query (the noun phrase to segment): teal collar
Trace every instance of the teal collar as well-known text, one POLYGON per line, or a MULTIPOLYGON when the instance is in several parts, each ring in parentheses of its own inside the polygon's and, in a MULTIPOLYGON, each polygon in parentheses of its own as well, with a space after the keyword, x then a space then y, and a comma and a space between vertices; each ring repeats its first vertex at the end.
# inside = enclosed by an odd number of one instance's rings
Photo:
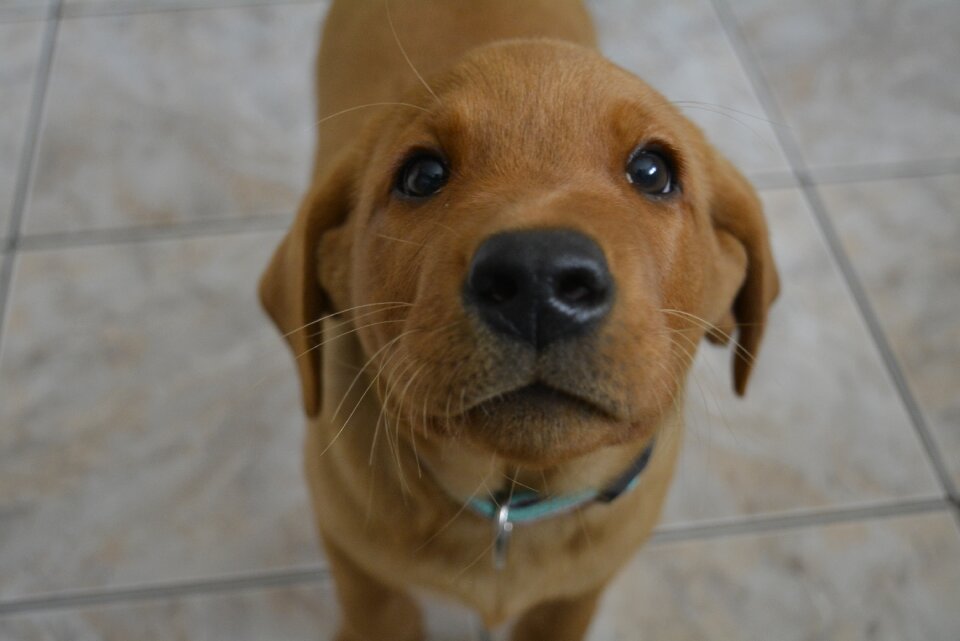
POLYGON ((508 512, 508 519, 510 523, 520 524, 533 522, 567 513, 594 502, 609 503, 625 493, 635 488, 652 455, 654 443, 650 443, 628 469, 603 489, 586 489, 570 494, 555 496, 542 496, 534 491, 526 490, 509 491, 502 490, 491 497, 475 497, 470 500, 468 505, 474 513, 488 520, 496 520, 505 507, 508 512))
POLYGON ((501 570, 505 567, 509 543, 515 524, 529 523, 568 513, 592 503, 609 503, 638 485, 640 476, 650 461, 655 442, 651 442, 629 468, 603 489, 588 489, 566 495, 543 497, 532 491, 502 491, 489 498, 472 498, 467 504, 474 513, 492 522, 494 527, 493 564, 495 569, 501 570))

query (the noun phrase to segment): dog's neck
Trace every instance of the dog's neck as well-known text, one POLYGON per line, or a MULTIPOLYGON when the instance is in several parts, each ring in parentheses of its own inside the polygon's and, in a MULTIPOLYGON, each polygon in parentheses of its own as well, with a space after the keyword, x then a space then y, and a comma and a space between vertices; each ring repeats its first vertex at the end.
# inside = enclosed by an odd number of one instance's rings
MULTIPOLYGON (((503 491, 531 490, 545 496, 575 493, 588 488, 601 489, 624 472, 643 452, 650 441, 634 442, 606 447, 556 465, 544 466, 522 465, 499 456, 463 438, 411 436, 415 433, 407 426, 392 424, 388 436, 381 415, 381 403, 373 379, 377 373, 375 368, 360 370, 367 358, 355 333, 346 334, 350 325, 327 323, 325 337, 339 336, 325 347, 324 364, 324 422, 327 426, 324 447, 335 442, 355 450, 381 471, 392 470, 399 484, 408 483, 413 477, 426 482, 433 482, 454 500, 464 502, 475 496, 481 497, 503 491)), ((663 439, 680 433, 681 416, 675 409, 663 418, 656 437, 663 439)))

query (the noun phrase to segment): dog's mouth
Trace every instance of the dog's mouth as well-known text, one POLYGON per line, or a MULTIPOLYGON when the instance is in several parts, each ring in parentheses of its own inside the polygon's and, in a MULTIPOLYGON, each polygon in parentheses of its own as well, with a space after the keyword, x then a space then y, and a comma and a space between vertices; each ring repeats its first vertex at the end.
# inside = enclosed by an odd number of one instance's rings
POLYGON ((492 416, 507 413, 519 416, 544 417, 567 415, 572 412, 578 415, 616 421, 618 417, 610 410, 592 399, 567 391, 539 380, 508 391, 499 393, 475 404, 468 409, 468 414, 492 416))

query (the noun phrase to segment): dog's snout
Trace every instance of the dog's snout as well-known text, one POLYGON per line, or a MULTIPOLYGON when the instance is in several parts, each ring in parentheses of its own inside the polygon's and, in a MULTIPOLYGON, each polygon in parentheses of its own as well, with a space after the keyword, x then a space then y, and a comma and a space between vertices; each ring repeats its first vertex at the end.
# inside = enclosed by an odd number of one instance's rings
POLYGON ((603 251, 596 242, 581 233, 570 230, 526 230, 496 234, 486 239, 477 250, 472 260, 465 286, 465 299, 487 326, 500 333, 523 341, 540 350, 558 340, 584 334, 597 325, 611 308, 614 286, 603 251))

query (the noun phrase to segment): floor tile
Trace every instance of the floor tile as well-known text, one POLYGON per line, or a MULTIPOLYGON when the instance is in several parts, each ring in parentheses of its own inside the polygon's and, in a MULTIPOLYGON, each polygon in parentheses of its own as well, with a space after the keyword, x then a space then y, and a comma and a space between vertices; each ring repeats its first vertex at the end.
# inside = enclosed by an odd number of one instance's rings
POLYGON ((0 619, 0 641, 128 641, 134 639, 145 641, 166 641, 174 639, 188 639, 196 641, 261 641, 271 639, 314 641, 332 639, 338 614, 332 590, 321 585, 235 593, 224 595, 206 595, 130 604, 125 603, 58 612, 16 615, 0 619))
POLYGON ((291 5, 67 19, 61 25, 48 96, 49 107, 39 146, 39 165, 26 230, 31 233, 162 224, 215 218, 287 213, 293 211, 306 183, 314 140, 311 72, 322 5, 291 5))
POLYGON ((7 235, 32 97, 38 60, 40 56, 44 24, 40 22, 22 22, 10 24, 0 24, 0 41, 2 48, 0 59, 0 86, 3 90, 0 94, 0 113, 4 114, 0 121, 0 240, 7 235))
POLYGON ((940 494, 940 490, 908 416, 799 191, 785 190, 762 193, 782 282, 782 294, 773 307, 763 345, 745 397, 739 400, 732 392, 728 351, 703 344, 687 389, 687 424, 686 441, 664 520, 671 523, 728 518, 751 514, 837 507, 940 494))
POLYGON ((775 0, 736 0, 729 3, 741 23, 753 57, 760 66, 808 162, 812 167, 862 163, 895 162, 960 157, 960 65, 960 4, 953 0, 813 0, 805 2, 782 2, 775 0))
POLYGON ((279 237, 276 232, 221 237, 22 253, 16 265, 0 359, 0 573, 0 599, 69 589, 109 587, 193 578, 319 562, 300 465, 303 422, 298 389, 285 345, 257 306, 255 283, 279 237))
POLYGON ((36 20, 44 18, 48 10, 48 0, 0 0, 0 22, 11 21, 36 20))
MULTIPOLYGON (((0 619, 0 641, 58 641, 66 639, 73 641, 168 641, 172 639, 189 639, 195 641, 332 641, 340 618, 335 594, 330 583, 323 584, 184 597, 138 603, 121 603, 53 613, 22 614, 0 619)), ((458 610, 447 611, 433 608, 427 610, 426 623, 430 641, 475 641, 476 620, 474 615, 458 610)))
POLYGON ((738 641, 833 641, 922 639, 926 641, 952 641, 960 637, 960 612, 956 607, 960 582, 960 533, 953 518, 945 513, 793 530, 775 533, 660 545, 645 548, 608 591, 589 639, 599 641, 734 639, 738 641))
POLYGON ((848 254, 864 286, 912 390, 918 401, 956 484, 960 486, 960 323, 960 189, 960 176, 937 177, 825 186, 820 191, 848 254))
POLYGON ((324 3, 328 0, 62 0, 64 16, 89 15, 102 15, 112 13, 118 13, 180 9, 224 7, 267 5, 281 3, 285 4, 300 3, 306 4, 315 3, 324 3))
POLYGON ((658 0, 642 3, 631 0, 591 0, 587 3, 594 17, 602 51, 618 64, 637 74, 677 103, 684 114, 702 126, 712 141, 738 165, 751 175, 787 169, 788 165, 780 149, 774 132, 754 94, 747 78, 708 0, 658 0))

